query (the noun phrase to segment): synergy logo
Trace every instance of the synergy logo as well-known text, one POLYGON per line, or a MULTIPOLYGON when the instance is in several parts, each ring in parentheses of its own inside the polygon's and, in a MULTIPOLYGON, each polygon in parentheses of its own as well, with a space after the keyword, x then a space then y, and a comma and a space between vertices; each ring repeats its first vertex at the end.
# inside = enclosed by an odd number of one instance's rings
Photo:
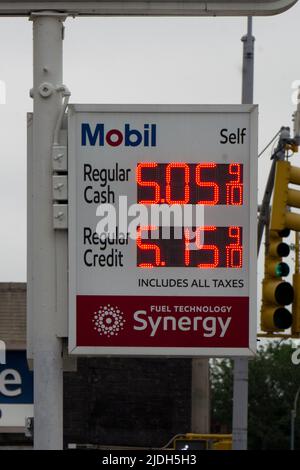
POLYGON ((125 123, 123 131, 115 128, 107 130, 104 123, 98 123, 94 126, 92 126, 88 123, 81 123, 81 146, 97 146, 102 147, 106 145, 113 147, 117 147, 122 144, 126 147, 138 147, 136 146, 152 147, 156 147, 156 124, 144 124, 143 129, 134 129, 129 123, 125 123))
POLYGON ((94 319, 93 317, 94 328, 99 334, 101 336, 103 335, 108 337, 117 336, 120 331, 124 329, 124 325, 126 320, 123 317, 122 313, 118 307, 113 307, 109 304, 106 306, 100 307, 97 312, 94 312, 94 319))
MULTIPOLYGON (((168 314, 159 315, 148 312, 145 310, 136 310, 133 314, 133 321, 128 327, 134 331, 143 332, 149 337, 154 337, 158 334, 166 332, 189 332, 194 331, 204 337, 218 337, 223 338, 226 334, 232 319, 231 316, 224 317, 216 315, 217 312, 230 313, 231 307, 227 306, 223 306, 211 308, 203 305, 202 310, 204 314, 209 312, 214 315, 194 315, 190 316, 177 314, 172 315, 168 314)), ((104 336, 109 339, 118 335, 124 328, 125 322, 124 313, 120 311, 119 307, 114 307, 109 304, 102 306, 94 313, 92 321, 94 325, 94 330, 96 330, 100 336, 104 336)))

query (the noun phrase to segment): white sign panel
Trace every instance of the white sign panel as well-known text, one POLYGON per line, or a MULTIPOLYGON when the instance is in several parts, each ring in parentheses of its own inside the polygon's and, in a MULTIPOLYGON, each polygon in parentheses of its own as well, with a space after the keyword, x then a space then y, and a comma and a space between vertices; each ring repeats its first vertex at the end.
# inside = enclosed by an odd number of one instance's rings
POLYGON ((0 404, 0 433, 5 431, 6 428, 19 427, 25 427, 26 422, 26 418, 33 417, 34 413, 34 408, 32 404, 13 404, 15 405, 9 404, 0 404))
POLYGON ((70 306, 69 331, 70 352, 77 354, 212 356, 235 355, 250 355, 256 348, 256 303, 257 107, 245 105, 225 106, 158 106, 72 105, 69 109, 69 249, 70 306))
POLYGON ((148 1, 142 0, 127 1, 107 0, 85 1, 80 0, 66 1, 56 1, 52 2, 45 0, 30 1, 26 0, 6 1, 0 0, 0 16, 8 15, 23 16, 27 16, 33 11, 57 11, 66 12, 67 14, 91 16, 95 15, 104 16, 217 16, 247 16, 272 15, 280 13, 288 9, 295 4, 298 0, 239 0, 235 1, 227 0, 208 0, 204 1, 194 0, 152 0, 148 1))

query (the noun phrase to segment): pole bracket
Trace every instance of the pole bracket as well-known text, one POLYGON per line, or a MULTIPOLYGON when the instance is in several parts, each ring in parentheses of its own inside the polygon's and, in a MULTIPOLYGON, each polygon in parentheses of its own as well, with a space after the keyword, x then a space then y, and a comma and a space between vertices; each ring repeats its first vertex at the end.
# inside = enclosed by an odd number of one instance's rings
POLYGON ((54 204, 53 207, 53 228, 56 230, 64 230, 68 228, 68 205, 66 204, 54 204))

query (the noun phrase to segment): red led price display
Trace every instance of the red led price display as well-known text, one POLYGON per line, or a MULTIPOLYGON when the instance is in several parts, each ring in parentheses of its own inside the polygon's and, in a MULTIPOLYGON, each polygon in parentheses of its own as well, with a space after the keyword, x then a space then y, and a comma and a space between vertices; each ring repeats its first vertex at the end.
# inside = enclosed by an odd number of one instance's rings
POLYGON ((236 226, 223 227, 209 226, 190 228, 177 227, 165 228, 153 226, 138 227, 137 238, 137 266, 141 268, 168 267, 194 267, 202 269, 229 268, 242 268, 243 262, 242 227, 236 226), (167 238, 164 233, 164 230, 169 230, 167 238))
POLYGON ((136 169, 137 193, 137 202, 143 204, 198 204, 214 206, 215 205, 234 205, 239 206, 243 204, 243 164, 239 163, 221 164, 210 162, 195 163, 173 162, 167 163, 143 162, 138 164, 136 169))

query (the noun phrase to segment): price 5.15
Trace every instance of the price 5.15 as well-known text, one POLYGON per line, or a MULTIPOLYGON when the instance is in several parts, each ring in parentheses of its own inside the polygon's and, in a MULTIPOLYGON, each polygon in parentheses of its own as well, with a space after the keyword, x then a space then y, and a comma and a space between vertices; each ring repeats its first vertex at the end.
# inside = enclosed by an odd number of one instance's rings
POLYGON ((136 240, 137 250, 137 266, 141 268, 192 267, 203 269, 230 268, 241 269, 243 266, 243 254, 242 227, 238 226, 219 227, 215 226, 207 226, 192 228, 174 227, 170 228, 169 237, 164 237, 164 228, 155 226, 140 226, 137 230, 137 236, 136 240))

